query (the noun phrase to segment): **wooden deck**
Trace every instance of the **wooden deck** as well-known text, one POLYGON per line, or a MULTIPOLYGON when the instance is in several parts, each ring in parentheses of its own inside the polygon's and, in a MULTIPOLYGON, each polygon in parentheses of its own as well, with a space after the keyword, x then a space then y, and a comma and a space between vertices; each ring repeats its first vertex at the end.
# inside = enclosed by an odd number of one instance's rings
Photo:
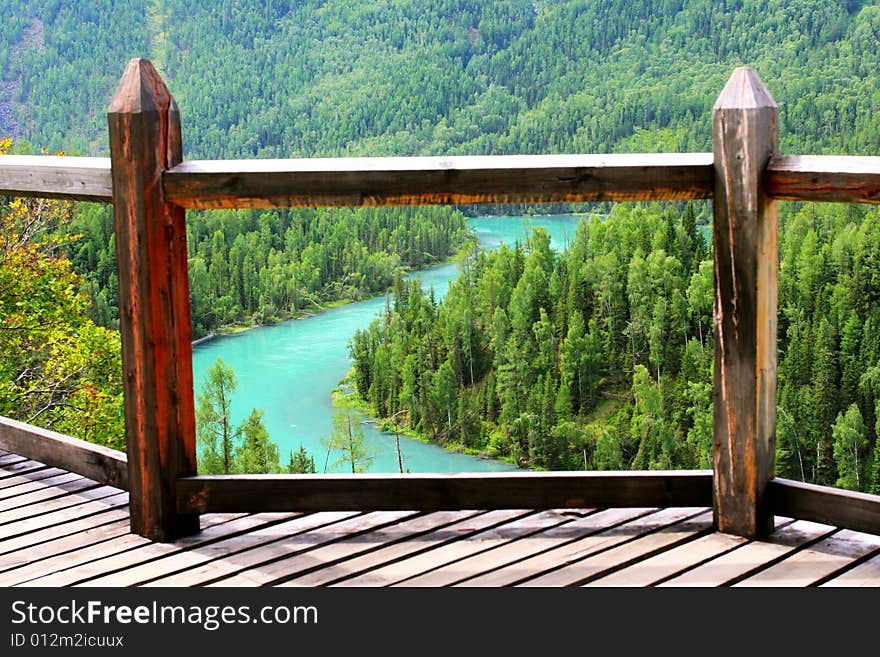
POLYGON ((777 518, 775 532, 767 541, 752 541, 712 531, 712 510, 704 508, 583 509, 416 512, 409 511, 224 514, 203 514, 200 533, 166 545, 130 533, 126 492, 16 455, 0 452, 0 586, 430 586, 831 586, 880 586, 880 537, 801 520, 777 518))

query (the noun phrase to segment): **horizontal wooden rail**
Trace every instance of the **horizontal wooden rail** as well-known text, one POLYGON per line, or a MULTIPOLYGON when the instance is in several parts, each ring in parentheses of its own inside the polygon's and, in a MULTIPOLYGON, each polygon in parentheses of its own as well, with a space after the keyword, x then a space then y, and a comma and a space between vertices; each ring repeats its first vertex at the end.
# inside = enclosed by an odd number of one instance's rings
POLYGON ((712 197, 712 154, 691 154, 609 155, 542 155, 251 160, 187 161, 166 172, 164 181, 167 200, 187 208, 241 208, 508 203, 530 203, 694 199, 712 197))
POLYGON ((2 155, 0 159, 0 194, 29 197, 58 198, 71 200, 92 201, 110 203, 112 198, 111 162, 109 158, 74 157, 68 156, 40 156, 2 155))
MULTIPOLYGON (((712 197, 712 155, 708 153, 674 154, 641 155, 561 155, 352 158, 276 160, 220 160, 184 162, 163 175, 168 200, 187 208, 212 208, 447 204, 452 203, 524 203, 699 199, 712 197)), ((880 157, 787 155, 772 158, 767 171, 767 185, 771 198, 802 201, 880 203, 880 157)), ((0 194, 112 203, 110 158, 0 155, 0 194)))
POLYGON ((183 513, 286 511, 355 510, 410 510, 429 511, 471 509, 621 507, 712 506, 712 471, 694 471, 538 472, 461 474, 269 475, 201 476, 182 478, 177 481, 178 510, 183 513))
POLYGON ((770 503, 774 514, 822 523, 852 530, 880 535, 880 496, 805 483, 775 477, 769 484, 770 503))
POLYGON ((880 157, 834 156, 789 156, 774 157, 769 164, 767 185, 769 194, 776 199, 824 202, 837 202, 880 203, 880 157))
POLYGON ((30 458, 50 466, 57 467, 84 476, 97 482, 128 490, 128 473, 127 458, 125 453, 11 419, 0 415, 0 448, 30 458))

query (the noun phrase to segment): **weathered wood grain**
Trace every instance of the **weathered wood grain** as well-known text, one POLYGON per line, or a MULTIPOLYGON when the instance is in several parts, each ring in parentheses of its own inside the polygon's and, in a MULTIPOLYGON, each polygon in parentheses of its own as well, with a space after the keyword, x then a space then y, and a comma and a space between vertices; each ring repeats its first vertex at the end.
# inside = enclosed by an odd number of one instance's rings
POLYGON ((0 476, 0 491, 6 491, 7 489, 14 488, 18 486, 27 485, 38 482, 39 480, 48 478, 67 473, 66 471, 58 468, 45 467, 18 475, 0 476))
POLYGON ((121 506, 127 504, 128 494, 122 491, 113 492, 109 487, 103 487, 99 489, 91 489, 89 498, 76 501, 71 499, 72 504, 48 503, 52 505, 48 508, 43 508, 45 512, 34 515, 30 515, 16 521, 0 526, 0 552, 4 553, 14 548, 15 543, 13 539, 25 534, 52 527, 51 533, 56 536, 60 535, 59 525, 72 521, 99 514, 107 509, 121 506))
POLYGON ((769 163, 767 174, 767 193, 776 199, 822 202, 880 203, 880 157, 811 155, 774 156, 769 163))
POLYGON ((165 173, 164 184, 168 199, 185 208, 245 208, 496 203, 532 203, 710 198, 712 191, 712 159, 709 154, 683 153, 679 154, 542 155, 422 157, 187 161, 165 173))
MULTIPOLYGON (((57 521, 35 527, 31 526, 25 531, 19 533, 13 538, 5 538, 0 545, 0 555, 16 551, 36 548, 43 543, 65 536, 75 535, 90 528, 121 519, 128 523, 127 493, 122 492, 115 496, 84 504, 64 511, 66 516, 52 519, 57 521)), ((37 518, 28 520, 29 524, 37 518)))
POLYGON ((876 536, 843 529, 767 568, 763 569, 751 576, 733 585, 737 587, 802 587, 809 586, 845 568, 862 557, 880 552, 880 536, 876 536))
POLYGON ((864 562, 839 574, 820 585, 822 587, 880 587, 880 553, 864 562))
POLYGON ((173 543, 156 543, 147 538, 132 534, 113 539, 101 545, 99 559, 97 550, 90 560, 60 558, 57 563, 50 559, 51 566, 44 575, 28 581, 25 585, 39 587, 72 586, 90 586, 89 581, 178 551, 200 547, 230 535, 247 531, 263 525, 266 521, 262 514, 233 516, 218 514, 201 518, 201 531, 179 539, 173 543))
POLYGON ((231 576, 206 585, 213 587, 245 587, 266 585, 283 576, 291 569, 296 570, 296 561, 290 562, 294 554, 300 557, 321 546, 345 539, 349 536, 365 533, 377 527, 393 524, 404 518, 412 516, 412 512, 396 512, 378 512, 363 514, 290 537, 279 543, 274 543, 260 551, 263 557, 272 559, 253 568, 236 573, 231 576))
POLYGON ((47 489, 28 494, 36 502, 40 502, 36 508, 30 505, 18 506, 4 506, 0 514, 0 538, 7 536, 16 531, 21 524, 25 521, 42 517, 56 511, 79 506, 90 501, 97 500, 119 494, 119 489, 106 486, 100 486, 84 478, 83 482, 89 487, 76 491, 57 495, 54 490, 50 493, 57 496, 47 499, 41 499, 41 495, 52 489, 47 489))
POLYGON ((805 483, 775 477, 769 484, 769 495, 773 510, 778 514, 785 515, 853 530, 880 535, 880 496, 805 483))
POLYGON ((711 526, 711 514, 709 510, 692 509, 664 509, 597 533, 575 542, 543 554, 528 562, 533 570, 531 574, 539 573, 537 577, 531 576, 513 585, 529 587, 556 586, 574 586, 631 561, 651 555, 662 549, 688 539, 711 526))
POLYGON ((178 513, 176 506, 176 478, 196 474, 195 427, 185 218, 183 209, 166 201, 161 184, 162 172, 182 160, 179 112, 171 94, 149 61, 134 58, 128 65, 109 108, 108 115, 113 182, 113 194, 125 400, 125 412, 132 530, 160 542, 198 531, 198 516, 194 513, 178 513))
POLYGON ((282 587, 310 587, 321 586, 379 568, 389 563, 426 550, 436 545, 455 540, 455 532, 473 531, 474 523, 483 522, 487 515, 491 525, 491 513, 487 514, 472 510, 437 512, 420 516, 410 521, 410 528, 414 530, 409 536, 402 535, 396 526, 381 528, 357 538, 366 541, 372 548, 365 553, 351 556, 345 559, 276 584, 282 587))
MULTIPOLYGON (((256 517, 264 524, 257 525, 245 532, 234 534, 227 538, 199 545, 197 549, 190 549, 167 552, 163 556, 130 566, 116 572, 89 580, 86 585, 90 587, 111 586, 133 586, 157 579, 174 572, 179 576, 198 571, 201 564, 211 563, 217 558, 228 557, 233 563, 237 561, 239 553, 250 547, 282 538, 308 529, 313 526, 330 522, 326 517, 334 514, 312 514, 308 516, 293 514, 260 514, 256 517)), ((215 514, 220 517, 226 514, 215 514)))
POLYGON ((418 542, 423 549, 404 558, 400 558, 336 582, 330 585, 344 587, 387 586, 420 572, 427 568, 454 560, 461 550, 467 551, 470 545, 480 542, 482 537, 487 537, 492 530, 509 522, 530 515, 528 510, 493 510, 462 522, 429 533, 418 542))
MULTIPOLYGON (((322 512, 297 516, 289 521, 218 542, 199 550, 180 553, 152 562, 148 577, 142 578, 140 585, 150 587, 167 587, 200 586, 233 574, 267 560, 259 555, 259 551, 276 542, 285 540, 294 535, 350 518, 356 514, 352 512, 322 512)), ((130 579, 131 573, 126 570, 126 577, 130 579)), ((115 580, 111 580, 111 585, 116 585, 115 580)))
POLYGON ((112 199, 111 165, 109 158, 51 156, 0 155, 0 195, 47 198, 110 203, 112 199))
POLYGON ((776 519, 780 526, 766 539, 750 541, 738 548, 658 584, 659 587, 714 587, 723 586, 740 580, 752 573, 772 564, 776 563, 805 546, 831 534, 836 528, 807 521, 797 521, 783 525, 783 521, 776 519))
MULTIPOLYGON (((71 493, 98 487, 97 483, 89 479, 76 475, 69 474, 65 480, 63 475, 59 477, 53 482, 33 490, 23 491, 16 495, 4 496, 2 504, 4 511, 35 504, 45 501, 65 496, 71 493)), ((30 513, 38 513, 43 506, 30 509, 30 513)))
POLYGON ((0 447, 48 465, 74 472, 97 482, 127 490, 128 482, 127 456, 121 452, 38 427, 0 416, 0 447))
POLYGON ((622 506, 708 506, 711 502, 711 474, 707 471, 625 471, 621 472, 538 472, 459 474, 270 475, 202 476, 181 478, 178 483, 180 511, 219 512, 230 511, 407 510, 434 511, 438 510, 527 508, 532 509, 622 506))
POLYGON ((586 586, 593 587, 641 587, 650 586, 663 579, 668 578, 738 547, 747 542, 746 538, 714 532, 637 562, 627 567, 589 582, 586 586))
POLYGON ((746 66, 736 69, 715 104, 713 116, 713 138, 715 163, 714 222, 713 231, 716 281, 715 312, 714 421, 714 501, 716 526, 720 531, 748 537, 765 536, 773 530, 773 516, 766 499, 767 483, 773 478, 775 450, 777 285, 778 247, 776 202, 768 197, 763 181, 766 167, 777 148, 777 105, 755 72, 746 66))
MULTIPOLYGON (((46 560, 63 556, 65 559, 87 561, 96 557, 96 550, 100 550, 103 542, 125 536, 131 536, 127 516, 113 522, 88 528, 75 534, 42 543, 37 554, 29 550, 20 550, 0 556, 0 588, 21 583, 45 573, 50 567, 46 560)), ((141 537, 135 537, 142 541, 148 540, 141 537)))
POLYGON ((5 466, 0 466, 0 482, 3 482, 7 479, 36 473, 47 468, 45 464, 37 461, 29 460, 24 461, 5 466))
MULTIPOLYGON (((56 470, 56 474, 42 478, 38 478, 34 480, 29 480, 24 478, 15 485, 5 486, 0 486, 0 500, 5 500, 9 498, 13 498, 48 487, 53 487, 68 482, 85 479, 79 475, 61 470, 56 470)), ((5 480, 0 481, 0 483, 9 483, 16 484, 15 478, 11 478, 13 481, 5 480)))
POLYGON ((445 548, 426 553, 420 563, 418 559, 414 559, 410 568, 410 575, 391 585, 398 587, 429 587, 448 586, 469 576, 475 560, 479 560, 485 564, 496 551, 516 544, 529 537, 558 526, 571 520, 556 510, 547 510, 505 523, 486 531, 472 536, 467 541, 451 544, 445 548))

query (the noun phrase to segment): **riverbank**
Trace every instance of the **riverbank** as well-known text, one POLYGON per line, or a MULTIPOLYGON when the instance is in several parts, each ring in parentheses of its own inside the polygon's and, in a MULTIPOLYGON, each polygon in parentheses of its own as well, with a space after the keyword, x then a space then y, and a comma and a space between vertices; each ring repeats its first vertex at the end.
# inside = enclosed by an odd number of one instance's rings
MULTIPOLYGON (((367 295, 358 299, 342 299, 320 303, 313 303, 308 307, 292 313, 285 313, 267 322, 244 322, 225 325, 213 329, 210 333, 195 340, 190 344, 194 347, 206 343, 218 337, 238 334, 252 329, 276 325, 288 321, 306 319, 327 310, 365 301, 386 295, 390 290, 386 290, 367 295)), ((455 253, 442 260, 433 263, 421 269, 412 269, 401 265, 401 271, 405 274, 421 271, 461 262, 474 247, 479 246, 477 236, 472 234, 455 253)))
POLYGON ((484 460, 490 460, 508 464, 517 468, 522 468, 512 458, 498 455, 493 455, 483 450, 465 446, 460 443, 450 442, 443 444, 433 441, 430 437, 411 428, 401 426, 393 422, 388 418, 378 417, 374 415, 369 403, 357 391, 352 380, 354 370, 350 369, 336 387, 331 392, 331 400, 334 408, 338 408, 344 403, 352 407, 367 418, 363 423, 375 425, 378 430, 384 433, 398 435, 423 444, 440 448, 451 453, 464 455, 484 460))

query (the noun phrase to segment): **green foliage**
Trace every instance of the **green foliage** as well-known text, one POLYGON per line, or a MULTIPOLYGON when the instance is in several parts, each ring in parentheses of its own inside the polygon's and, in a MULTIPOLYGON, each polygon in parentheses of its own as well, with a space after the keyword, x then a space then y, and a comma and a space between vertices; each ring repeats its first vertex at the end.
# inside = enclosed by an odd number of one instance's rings
MULTIPOLYGON (((379 417, 398 411, 406 425, 442 445, 461 444, 535 468, 710 468, 712 464, 712 305, 714 286, 711 252, 697 226, 695 207, 616 206, 608 218, 583 220, 567 250, 553 254, 540 230, 525 243, 471 255, 440 306, 431 303, 416 281, 397 285, 384 317, 356 335, 352 342, 355 385, 379 417), (595 417, 601 402, 614 399, 621 402, 613 413, 595 417)), ((806 205, 782 208, 779 291, 779 380, 777 434, 777 474, 789 478, 869 490, 876 480, 877 405, 880 401, 880 352, 875 327, 880 326, 880 225, 878 212, 842 207, 806 205)))
MULTIPOLYGON (((420 268, 443 260, 456 252, 468 238, 465 216, 449 206, 416 208, 382 208, 285 210, 272 212, 242 211, 190 212, 187 223, 192 327, 197 338, 230 324, 269 324, 337 301, 357 301, 388 289, 400 269, 420 268)), ((112 219, 109 208, 90 204, 79 204, 71 225, 82 237, 70 248, 73 265, 86 279, 84 289, 92 300, 90 314, 96 323, 113 328, 118 328, 118 289, 112 219)))
MULTIPOLYGON (((57 237, 70 222, 72 207, 69 203, 18 199, 0 203, 0 414, 118 449, 125 449, 124 419, 122 412, 122 374, 119 335, 96 325, 87 317, 87 296, 81 292, 82 279, 74 272, 64 253, 69 247, 70 238, 57 237)), ((8 148, 9 140, 0 140, 0 154, 8 148)))
POLYGON ((187 158, 574 152, 709 151, 709 113, 732 68, 744 63, 756 67, 779 102, 782 151, 875 153, 880 135, 877 99, 880 13, 876 4, 825 0, 743 2, 616 0, 534 2, 530 0, 399 0, 393 3, 354 3, 344 0, 285 2, 242 0, 223 4, 188 0, 116 0, 112 3, 62 3, 57 0, 5 0, 0 5, 0 83, 9 84, 9 101, 0 101, 0 126, 15 126, 15 136, 54 149, 65 147, 94 155, 107 154, 105 111, 124 66, 132 56, 152 58, 181 105, 187 158))
MULTIPOLYGON (((208 369, 199 389, 196 404, 196 413, 199 472, 205 474, 257 474, 278 473, 282 471, 278 445, 272 441, 263 423, 263 409, 253 409, 247 419, 238 426, 234 426, 231 413, 233 396, 237 386, 237 380, 233 369, 218 357, 214 365, 208 369)), ((291 453, 291 463, 295 462, 291 453)))
POLYGON ((866 458, 868 444, 864 422, 857 404, 852 404, 845 413, 841 412, 838 416, 832 430, 834 444, 833 451, 839 476, 836 482, 837 486, 853 490, 862 490, 867 482, 866 467, 869 463, 866 458))
POLYGON ((263 409, 253 409, 250 416, 245 420, 240 429, 243 441, 236 456, 241 471, 250 474, 261 474, 278 473, 282 471, 280 463, 279 448, 277 444, 272 442, 263 420, 264 413, 263 409))
POLYGON ((290 451, 288 463, 286 469, 286 474, 312 474, 316 472, 315 462, 314 457, 309 455, 302 444, 296 452, 290 451))
POLYGON ((218 357, 214 365, 208 369, 197 396, 196 405, 197 440, 200 447, 199 458, 199 471, 205 474, 229 474, 235 471, 235 444, 241 433, 233 424, 231 414, 231 405, 237 382, 234 370, 218 357))
POLYGON ((354 405, 344 397, 336 401, 337 407, 332 419, 331 435, 323 441, 327 449, 327 455, 323 471, 327 472, 328 465, 336 466, 343 465, 353 473, 366 472, 375 457, 374 451, 367 443, 360 422, 360 416, 354 405), (338 458, 331 465, 329 461, 332 454, 338 458))

